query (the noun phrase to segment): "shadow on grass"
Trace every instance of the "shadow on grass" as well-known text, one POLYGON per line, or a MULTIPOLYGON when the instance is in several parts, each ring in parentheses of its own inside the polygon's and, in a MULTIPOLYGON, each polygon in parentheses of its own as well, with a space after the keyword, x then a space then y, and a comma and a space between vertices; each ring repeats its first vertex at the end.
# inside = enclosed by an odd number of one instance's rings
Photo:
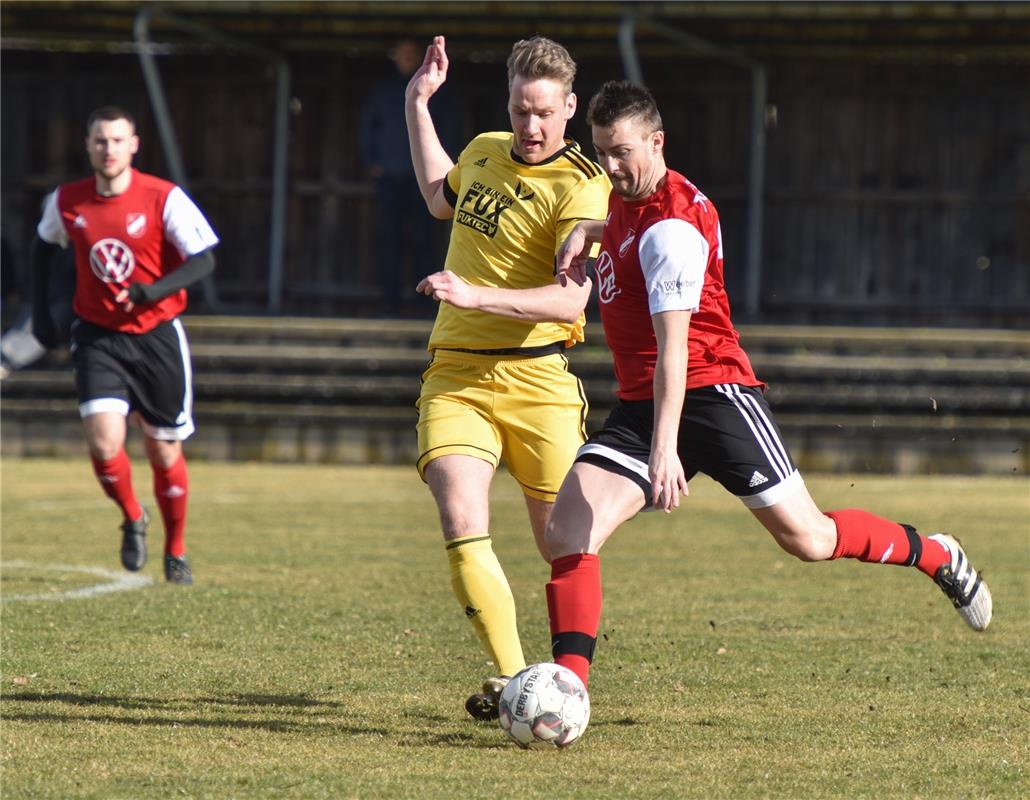
POLYGON ((305 695, 277 695, 237 694, 224 697, 186 697, 170 700, 151 698, 134 698, 106 695, 91 695, 68 693, 35 693, 27 692, 10 694, 3 697, 0 702, 61 702, 77 705, 103 705, 127 708, 146 708, 157 709, 192 704, 228 705, 240 707, 259 706, 281 706, 297 708, 338 709, 343 707, 342 703, 315 699, 305 695))
POLYGON ((197 716, 189 717, 161 716, 146 717, 50 711, 28 711, 32 703, 64 703, 76 707, 109 707, 132 711, 196 711, 198 706, 230 707, 242 711, 266 711, 273 708, 302 709, 304 714, 311 712, 322 714, 343 708, 343 703, 316 700, 304 695, 232 695, 225 697, 213 697, 162 699, 64 693, 19 693, 0 697, 0 715, 5 721, 48 722, 72 722, 80 720, 138 726, 216 728, 262 730, 274 732, 367 734, 388 736, 388 729, 341 725, 332 721, 300 719, 218 719, 197 716))
MULTIPOLYGON (((402 736, 398 742, 400 747, 421 747, 429 745, 485 750, 507 750, 513 746, 513 742, 504 735, 496 721, 476 721, 464 718, 464 722, 477 726, 474 733, 453 730, 428 736, 422 734, 402 736), (482 738, 481 733, 495 733, 499 735, 495 741, 482 738)), ((646 723, 627 717, 618 719, 592 720, 588 728, 592 729, 645 725, 646 723)), ((437 726, 441 723, 446 725, 455 723, 454 719, 432 714, 421 714, 407 713, 408 717, 418 717, 437 726)))

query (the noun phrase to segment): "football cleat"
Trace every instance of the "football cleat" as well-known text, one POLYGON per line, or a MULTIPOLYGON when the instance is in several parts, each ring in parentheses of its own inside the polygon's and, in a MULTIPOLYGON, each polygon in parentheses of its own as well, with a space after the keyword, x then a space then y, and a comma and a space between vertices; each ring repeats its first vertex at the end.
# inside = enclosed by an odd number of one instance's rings
POLYGON ((947 549, 950 555, 950 561, 939 567, 934 577, 935 582, 950 599, 960 615, 970 627, 978 631, 986 630, 991 620, 993 611, 992 596, 981 575, 975 571, 958 540, 947 534, 932 534, 928 538, 937 542, 947 549))
POLYGON ((165 554, 164 567, 165 578, 167 582, 183 585, 192 585, 193 581, 192 571, 188 562, 184 556, 178 557, 169 554, 165 554))
POLYGON ((121 561, 126 570, 139 571, 144 565, 147 559, 146 532, 149 521, 149 513, 143 508, 139 520, 123 522, 121 528, 123 535, 120 552, 121 561))
POLYGON ((500 694, 511 679, 507 676, 494 676, 485 680, 482 686, 482 692, 471 695, 466 701, 465 706, 467 712, 475 719, 482 721, 489 721, 498 719, 499 713, 498 709, 500 694))

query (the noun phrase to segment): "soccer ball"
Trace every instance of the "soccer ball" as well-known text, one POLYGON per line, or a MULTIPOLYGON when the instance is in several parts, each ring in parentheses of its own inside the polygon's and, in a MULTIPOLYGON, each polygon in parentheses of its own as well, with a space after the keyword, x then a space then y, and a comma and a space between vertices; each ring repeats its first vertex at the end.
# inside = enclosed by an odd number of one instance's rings
POLYGON ((567 747, 580 737, 588 725, 590 714, 589 696, 581 680, 571 670, 553 663, 542 663, 529 666, 515 675, 504 688, 499 699, 499 722, 501 727, 516 744, 523 748, 567 747))

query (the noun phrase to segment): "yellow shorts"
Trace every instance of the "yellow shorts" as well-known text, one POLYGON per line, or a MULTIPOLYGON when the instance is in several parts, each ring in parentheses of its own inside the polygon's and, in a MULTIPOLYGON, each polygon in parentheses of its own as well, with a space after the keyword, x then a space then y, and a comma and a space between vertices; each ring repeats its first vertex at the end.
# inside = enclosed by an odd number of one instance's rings
POLYGON ((432 362, 423 374, 417 428, 419 449, 418 470, 424 481, 424 467, 435 458, 459 453, 482 459, 497 467, 502 460, 528 496, 552 502, 584 439, 588 406, 580 380, 568 370, 568 358, 562 353, 536 357, 481 355, 436 349, 432 362))

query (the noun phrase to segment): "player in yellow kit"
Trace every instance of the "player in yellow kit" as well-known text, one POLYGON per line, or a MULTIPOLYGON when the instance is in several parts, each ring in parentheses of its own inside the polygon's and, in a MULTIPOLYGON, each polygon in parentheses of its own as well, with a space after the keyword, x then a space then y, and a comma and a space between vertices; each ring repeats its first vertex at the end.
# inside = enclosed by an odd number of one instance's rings
POLYGON ((510 132, 484 133, 471 140, 455 164, 440 145, 427 103, 446 79, 448 64, 443 37, 437 36, 427 50, 425 60, 407 87, 405 109, 414 170, 429 210, 435 217, 454 220, 445 269, 424 278, 416 289, 441 303, 428 346, 434 356, 423 376, 418 408, 419 471, 437 502, 456 597, 498 670, 465 705, 476 719, 496 719, 498 694, 508 678, 525 666, 511 590, 492 549, 489 532, 489 491, 494 472, 502 461, 523 490, 533 534, 543 556, 543 533, 555 496, 585 434, 586 401, 579 380, 569 372, 565 349, 583 340, 583 313, 591 284, 562 286, 554 277, 554 254, 579 220, 604 218, 611 182, 564 132, 577 107, 572 86, 576 65, 564 47, 542 36, 516 42, 508 61, 510 132))

